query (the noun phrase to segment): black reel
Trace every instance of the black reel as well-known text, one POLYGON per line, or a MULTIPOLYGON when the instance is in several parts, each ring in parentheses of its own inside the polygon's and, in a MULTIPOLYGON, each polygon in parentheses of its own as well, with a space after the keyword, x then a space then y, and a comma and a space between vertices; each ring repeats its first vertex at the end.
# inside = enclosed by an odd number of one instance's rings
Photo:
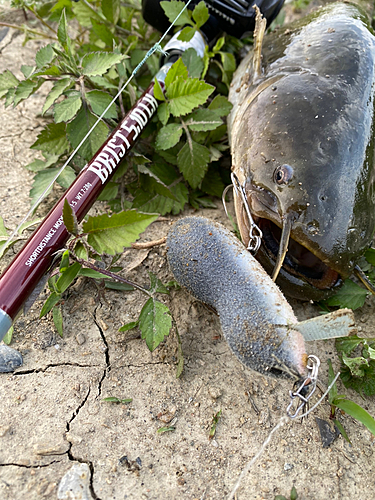
MULTIPOLYGON (((257 5, 263 15, 267 20, 267 27, 275 19, 283 4, 284 0, 205 0, 205 3, 208 8, 210 13, 210 17, 201 30, 206 37, 208 42, 212 41, 223 31, 232 36, 240 38, 253 32, 255 27, 255 19, 256 13, 253 6, 257 5)), ((163 33, 169 28, 170 23, 163 10, 160 4, 160 0, 142 0, 142 9, 144 20, 159 31, 163 33)), ((199 0, 192 0, 188 7, 191 11, 201 1, 199 0)))

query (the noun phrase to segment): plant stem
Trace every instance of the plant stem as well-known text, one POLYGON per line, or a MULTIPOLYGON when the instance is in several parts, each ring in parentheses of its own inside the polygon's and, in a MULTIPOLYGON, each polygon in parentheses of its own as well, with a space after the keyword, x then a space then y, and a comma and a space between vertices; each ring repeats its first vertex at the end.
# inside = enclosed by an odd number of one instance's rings
POLYGON ((153 295, 146 289, 137 284, 118 275, 112 272, 98 267, 88 262, 75 256, 71 252, 70 254, 72 258, 83 266, 89 268, 107 276, 113 279, 129 285, 139 290, 144 293, 150 297, 153 295))
POLYGON ((19 26, 4 22, 0 22, 0 26, 8 27, 14 29, 22 31, 27 31, 43 38, 51 39, 57 41, 57 38, 54 37, 47 34, 33 29, 23 24, 24 25, 19 26))
POLYGON ((30 6, 26 6, 27 9, 34 14, 34 15, 46 28, 50 30, 56 35, 57 35, 57 32, 47 23, 44 20, 34 9, 34 8, 30 6))

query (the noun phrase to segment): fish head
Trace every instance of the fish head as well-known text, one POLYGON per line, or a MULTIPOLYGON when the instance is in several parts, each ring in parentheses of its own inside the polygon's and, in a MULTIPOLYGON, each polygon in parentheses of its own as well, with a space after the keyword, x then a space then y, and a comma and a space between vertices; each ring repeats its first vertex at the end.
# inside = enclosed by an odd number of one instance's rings
MULTIPOLYGON (((345 89, 336 88, 333 96, 331 82, 322 81, 314 75, 290 74, 282 77, 274 84, 257 91, 241 104, 242 109, 233 120, 231 143, 233 170, 246 195, 247 204, 256 223, 263 233, 261 246, 256 257, 270 274, 280 253, 286 253, 277 281, 286 294, 297 298, 319 300, 333 294, 352 271, 358 259, 368 247, 372 239, 375 223, 374 167, 372 129, 372 113, 360 113, 348 100, 345 89)), ((248 246, 250 230, 243 199, 235 192, 235 209, 243 243, 248 246)))

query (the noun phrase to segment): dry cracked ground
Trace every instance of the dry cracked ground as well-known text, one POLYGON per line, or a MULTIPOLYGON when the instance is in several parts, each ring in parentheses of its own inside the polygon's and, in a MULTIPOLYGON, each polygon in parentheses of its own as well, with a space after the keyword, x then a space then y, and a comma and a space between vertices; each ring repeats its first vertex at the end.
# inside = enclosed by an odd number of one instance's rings
MULTIPOLYGON (((136 318, 145 300, 140 292, 99 294, 95 285, 81 277, 66 294, 64 308, 64 338, 59 338, 50 319, 38 319, 45 291, 27 315, 18 320, 12 345, 22 353, 25 363, 14 374, 0 374, 0 496, 1 500, 76 498, 109 500, 122 499, 223 499, 230 491, 241 471, 285 412, 290 384, 268 379, 244 369, 232 355, 221 336, 217 317, 183 291, 174 291, 165 299, 172 311, 181 335, 185 364, 181 378, 176 380, 177 340, 173 333, 152 355, 136 332, 119 333, 120 325, 136 318), (88 484, 80 497, 57 492, 63 477, 69 483, 73 466, 88 484), (213 416, 222 409, 215 438, 210 441, 208 435, 213 416), (102 402, 109 396, 132 399, 132 403, 119 405, 102 402), (176 430, 162 434, 156 431, 172 421, 176 430)), ((352 446, 339 436, 329 448, 323 448, 315 417, 329 419, 329 405, 325 401, 303 423, 291 422, 281 428, 265 452, 243 480, 237 499, 273 500, 276 494, 288 495, 294 484, 301 500, 367 500, 374 497, 374 439, 365 428, 347 415, 340 418, 350 436, 352 446)), ((14 109, 0 109, 0 212, 8 227, 14 228, 28 210, 31 176, 22 168, 37 155, 29 149, 44 121, 39 115, 43 95, 38 94, 14 109)), ((120 260, 130 278, 145 286, 150 270, 166 281, 172 278, 166 262, 166 249, 162 246, 144 250, 127 249, 120 260)), ((0 70, 10 69, 20 76, 20 65, 31 61, 39 45, 35 42, 22 46, 23 36, 8 30, 0 45, 0 70)), ((327 359, 331 358, 337 370, 338 361, 332 342, 309 343, 309 351, 322 359, 321 380, 327 383, 327 359)), ((362 335, 374 337, 374 299, 370 298, 356 317, 362 335)), ((174 218, 156 221, 140 238, 146 241, 166 235, 174 218)), ((292 305, 301 320, 319 314, 318 307, 293 301, 292 305)), ((345 393, 375 415, 374 401, 364 401, 351 391, 345 393)), ((202 211, 207 217, 227 223, 222 209, 202 211)), ((38 211, 42 216, 61 193, 55 190, 38 211)), ((106 209, 105 204, 94 206, 93 212, 106 209)))

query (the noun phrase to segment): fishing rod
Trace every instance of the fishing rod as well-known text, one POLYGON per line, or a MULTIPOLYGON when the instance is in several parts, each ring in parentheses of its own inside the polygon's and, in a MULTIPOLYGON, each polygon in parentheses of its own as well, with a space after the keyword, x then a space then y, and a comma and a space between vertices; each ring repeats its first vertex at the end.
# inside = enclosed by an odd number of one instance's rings
MULTIPOLYGON (((132 148, 145 127, 149 123, 159 104, 154 96, 154 83, 153 81, 90 161, 83 169, 72 184, 50 211, 0 277, 0 342, 20 313, 26 312, 46 283, 46 277, 55 260, 56 252, 63 248, 70 236, 63 222, 62 210, 66 199, 74 211, 78 223, 82 220, 114 174, 119 164, 132 148)), ((164 92, 164 83, 168 70, 183 52, 193 47, 202 58, 206 44, 212 44, 222 31, 226 32, 238 38, 253 31, 255 26, 255 12, 252 5, 257 4, 269 24, 277 15, 285 0, 258 0, 254 1, 238 0, 205 0, 211 16, 200 31, 196 33, 190 42, 180 42, 176 33, 164 48, 166 54, 162 60, 162 66, 155 77, 164 92)), ((169 30, 171 26, 160 5, 160 0, 143 0, 142 7, 144 19, 152 26, 162 32, 169 30)), ((190 0, 188 8, 193 8, 199 1, 190 0)))

